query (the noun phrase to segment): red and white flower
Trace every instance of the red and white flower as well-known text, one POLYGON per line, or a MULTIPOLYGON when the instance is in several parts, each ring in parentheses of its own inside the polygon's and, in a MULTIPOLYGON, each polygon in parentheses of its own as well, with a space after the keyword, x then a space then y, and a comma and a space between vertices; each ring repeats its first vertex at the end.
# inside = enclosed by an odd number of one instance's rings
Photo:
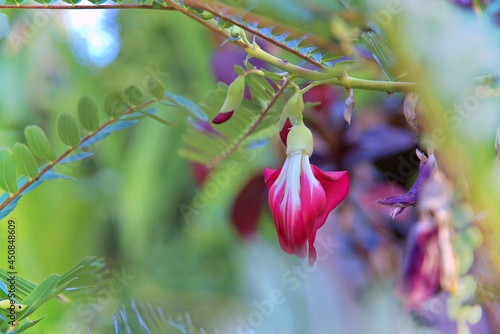
POLYGON ((349 188, 349 176, 347 171, 331 172, 324 172, 314 165, 310 164, 309 159, 313 149, 313 140, 311 131, 302 124, 298 124, 291 129, 287 138, 287 157, 283 167, 277 170, 269 169, 264 170, 265 183, 269 190, 269 204, 275 223, 281 248, 289 254, 295 254, 302 258, 309 254, 309 263, 314 264, 317 254, 314 245, 317 230, 324 224, 329 213, 346 198, 349 188))

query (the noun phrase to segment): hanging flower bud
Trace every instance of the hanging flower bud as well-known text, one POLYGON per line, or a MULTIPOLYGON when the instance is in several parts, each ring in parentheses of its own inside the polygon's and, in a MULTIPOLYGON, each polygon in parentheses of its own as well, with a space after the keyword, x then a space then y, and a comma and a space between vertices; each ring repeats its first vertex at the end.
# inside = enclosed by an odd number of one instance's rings
POLYGON ((291 127, 295 125, 298 121, 299 117, 302 113, 304 109, 304 105, 303 96, 301 91, 297 89, 295 93, 292 96, 287 102, 283 110, 278 123, 278 127, 280 130, 280 136, 284 144, 286 145, 286 139, 291 127))
POLYGON ((245 73, 239 76, 229 85, 226 98, 223 105, 217 116, 211 121, 215 124, 220 124, 225 122, 231 118, 235 110, 240 107, 244 97, 245 87, 245 73))
POLYGON ((346 98, 344 108, 344 118, 349 125, 350 125, 353 109, 355 104, 354 91, 353 89, 349 89, 349 96, 346 98))

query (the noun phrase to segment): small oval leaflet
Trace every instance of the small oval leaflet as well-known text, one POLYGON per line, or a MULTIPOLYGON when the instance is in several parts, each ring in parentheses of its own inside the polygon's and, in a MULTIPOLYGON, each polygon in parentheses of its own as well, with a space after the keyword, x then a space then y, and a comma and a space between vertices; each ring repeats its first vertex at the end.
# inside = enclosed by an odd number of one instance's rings
POLYGON ((11 151, 7 149, 0 148, 0 186, 5 190, 10 193, 15 193, 18 189, 16 173, 16 168, 13 155, 11 151))
POLYGON ((24 132, 28 145, 34 154, 38 157, 45 160, 52 161, 56 159, 56 155, 51 146, 44 131, 38 126, 34 125, 30 125, 25 128, 24 132))
POLYGON ((116 90, 112 90, 107 93, 104 100, 104 111, 111 117, 117 117, 127 109, 130 108, 125 98, 124 94, 120 91, 116 90))
POLYGON ((56 122, 57 129, 57 133, 60 139, 63 143, 73 147, 78 145, 80 140, 79 135, 78 126, 75 118, 71 115, 67 113, 62 113, 58 115, 56 122))
POLYGON ((21 166, 23 171, 28 177, 32 179, 38 177, 38 167, 34 156, 30 149, 26 145, 19 143, 15 143, 13 148, 14 158, 17 165, 21 166))
POLYGON ((157 99, 161 99, 165 96, 166 90, 166 89, 165 85, 161 82, 153 78, 150 78, 147 83, 147 88, 150 93, 157 99))
POLYGON ((134 105, 140 104, 143 101, 144 95, 140 88, 139 87, 135 85, 130 85, 132 86, 127 87, 124 92, 126 97, 128 101, 134 105))
POLYGON ((80 122, 85 129, 92 132, 98 129, 99 125, 98 107, 94 99, 87 96, 83 96, 79 99, 77 108, 78 112, 78 115, 80 122))

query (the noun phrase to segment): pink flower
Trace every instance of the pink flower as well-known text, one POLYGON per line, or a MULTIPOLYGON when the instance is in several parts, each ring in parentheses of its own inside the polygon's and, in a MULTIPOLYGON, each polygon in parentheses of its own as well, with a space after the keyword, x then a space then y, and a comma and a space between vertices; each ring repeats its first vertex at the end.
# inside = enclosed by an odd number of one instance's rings
POLYGON ((346 198, 349 188, 349 176, 347 171, 335 172, 324 172, 309 162, 313 144, 312 133, 303 125, 296 125, 290 131, 287 138, 287 158, 283 167, 277 170, 269 169, 264 169, 264 178, 269 191, 269 204, 274 220, 281 248, 289 254, 295 254, 302 258, 309 252, 309 264, 314 264, 317 255, 314 245, 317 230, 324 224, 329 213, 346 198))

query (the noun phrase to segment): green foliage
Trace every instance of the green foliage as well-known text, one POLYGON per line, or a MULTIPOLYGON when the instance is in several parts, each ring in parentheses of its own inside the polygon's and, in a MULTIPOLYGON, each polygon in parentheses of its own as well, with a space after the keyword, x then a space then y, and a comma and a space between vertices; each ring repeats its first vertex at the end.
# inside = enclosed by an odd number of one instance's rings
POLYGON ((161 82, 160 81, 150 77, 147 83, 147 88, 150 93, 157 99, 159 100, 165 97, 166 89, 165 85, 161 82))
MULTIPOLYGON (((115 131, 126 129, 136 124, 138 119, 145 117, 149 117, 169 126, 176 125, 154 115, 156 109, 142 110, 136 105, 140 104, 144 107, 157 101, 158 99, 143 101, 144 95, 138 86, 129 86, 124 93, 119 91, 112 91, 106 95, 104 109, 113 117, 100 127, 98 118, 96 102, 88 97, 81 97, 78 104, 78 113, 80 121, 85 128, 93 132, 81 138, 75 117, 67 113, 58 114, 56 125, 57 133, 60 141, 71 147, 57 157, 45 133, 39 126, 33 125, 27 126, 24 131, 29 148, 25 145, 18 143, 14 144, 15 158, 10 150, 0 148, 0 164, 2 168, 0 174, 0 186, 14 196, 0 195, 0 218, 4 217, 12 211, 21 197, 39 185, 45 180, 59 178, 68 178, 67 176, 53 172, 53 168, 58 165, 77 161, 89 157, 93 153, 85 152, 77 153, 75 149, 82 149, 105 138, 115 131), (33 154, 43 160, 48 160, 51 164, 38 167, 33 154), (18 180, 16 176, 16 163, 22 177, 18 180)), ((157 83, 152 86, 158 95, 163 87, 157 83)))
POLYGON ((131 85, 124 90, 124 94, 127 101, 132 105, 136 105, 140 104, 143 100, 144 99, 144 95, 141 89, 136 85, 131 85))
POLYGON ((47 136, 43 130, 39 126, 35 125, 30 125, 25 128, 24 132, 28 145, 34 154, 41 159, 44 160, 52 161, 56 159, 56 155, 53 149, 48 140, 47 136))
POLYGON ((125 111, 128 107, 124 93, 118 90, 110 90, 106 95, 104 101, 104 109, 105 113, 112 117, 116 117, 125 111))
POLYGON ((145 305, 141 303, 138 306, 133 299, 129 308, 120 308, 114 315, 114 319, 115 333, 118 334, 124 333, 139 332, 163 334, 182 334, 186 333, 197 334, 206 334, 206 331, 193 325, 189 314, 185 314, 185 317, 180 317, 175 320, 166 317, 160 308, 153 308, 150 304, 145 305))
POLYGON ((19 166, 21 166, 21 173, 27 176, 31 179, 38 177, 38 168, 36 160, 31 150, 25 144, 19 143, 14 143, 13 150, 16 163, 19 166))
POLYGON ((97 130, 99 126, 99 119, 97 103, 91 97, 83 96, 79 99, 77 109, 78 111, 78 115, 80 122, 85 129, 91 132, 93 132, 97 130))
POLYGON ((57 133, 60 139, 63 143, 72 147, 77 146, 79 143, 80 139, 78 127, 76 119, 71 115, 67 113, 60 113, 57 118, 56 124, 57 128, 57 133))
MULTIPOLYGON (((255 100, 245 100, 229 121, 216 126, 206 123, 205 127, 199 124, 206 122, 202 119, 191 119, 192 125, 184 138, 187 148, 180 150, 181 155, 191 160, 210 166, 215 166, 230 155, 235 159, 242 158, 250 149, 259 147, 268 142, 277 132, 275 123, 277 110, 274 108, 277 100, 282 93, 283 89, 275 90, 261 75, 251 73, 246 76, 246 82, 255 100)), ((205 98, 204 103, 200 105, 203 110, 212 119, 215 115, 214 111, 220 110, 228 95, 228 87, 220 83, 217 89, 209 93, 205 98)))
POLYGON ((16 169, 13 155, 11 151, 6 149, 0 148, 0 185, 3 189, 12 194, 16 192, 18 188, 17 185, 16 173, 16 169))
MULTIPOLYGON (((105 282, 102 275, 104 264, 103 260, 95 257, 87 257, 61 275, 53 274, 45 278, 41 283, 37 284, 29 280, 19 276, 15 276, 16 292, 16 302, 27 306, 21 311, 16 313, 16 322, 18 323, 15 327, 16 333, 22 332, 35 325, 45 317, 45 315, 33 321, 27 318, 32 314, 41 306, 56 297, 62 300, 67 299, 61 293, 66 292, 73 295, 75 291, 88 294, 97 292, 102 287, 105 282)), ((10 272, 0 267, 0 296, 2 300, 9 299, 9 291, 5 282, 9 282, 12 276, 10 272)), ((7 315, 8 310, 0 310, 0 333, 8 333, 10 328, 9 319, 7 315)))

